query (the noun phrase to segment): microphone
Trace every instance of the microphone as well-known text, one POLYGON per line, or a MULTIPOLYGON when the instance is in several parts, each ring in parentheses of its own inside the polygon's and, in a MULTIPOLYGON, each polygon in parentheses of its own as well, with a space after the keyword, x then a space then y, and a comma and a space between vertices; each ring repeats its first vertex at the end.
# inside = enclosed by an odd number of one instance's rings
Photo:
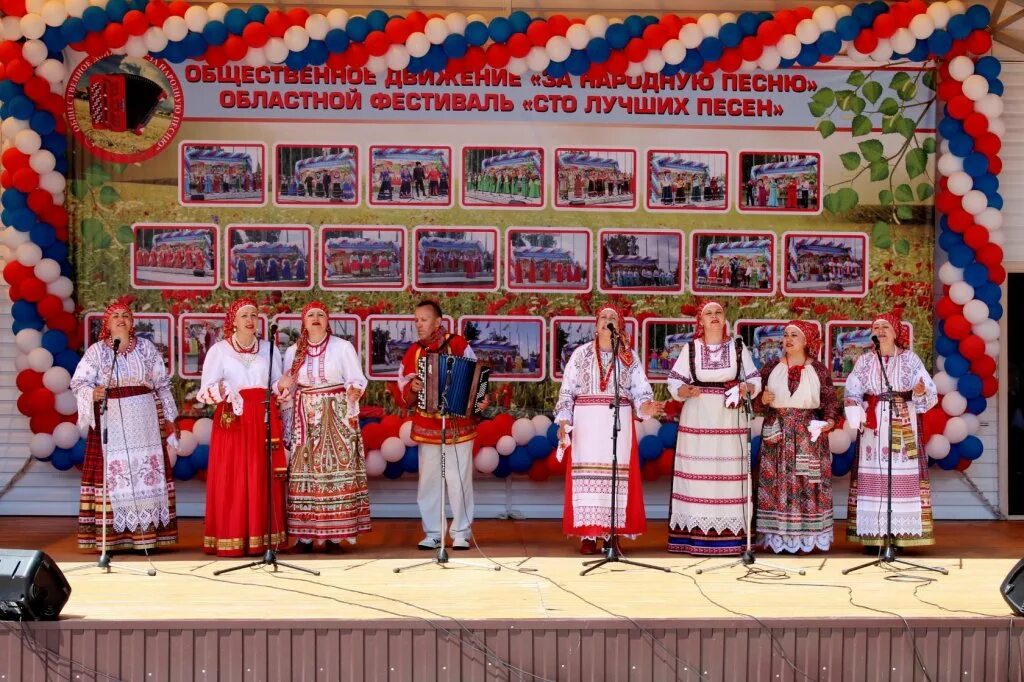
MULTIPOLYGON (((745 346, 742 336, 738 335, 734 338, 734 342, 736 353, 736 359, 740 374, 742 374, 743 363, 742 352, 745 346)), ((753 416, 754 412, 751 398, 749 393, 747 393, 743 396, 749 416, 753 416)))
POLYGON ((618 329, 616 328, 614 324, 609 322, 606 326, 606 328, 614 337, 614 335, 618 335, 619 333, 618 329))
POLYGON ((873 334, 870 338, 873 345, 876 350, 880 350, 880 341, 878 337, 878 336, 873 334))
POLYGON ((115 337, 112 344, 113 348, 113 351, 116 353, 118 350, 121 343, 121 339, 115 337))
POLYGON ((278 323, 272 323, 269 330, 268 338, 273 341, 276 337, 276 334, 278 330, 278 323))

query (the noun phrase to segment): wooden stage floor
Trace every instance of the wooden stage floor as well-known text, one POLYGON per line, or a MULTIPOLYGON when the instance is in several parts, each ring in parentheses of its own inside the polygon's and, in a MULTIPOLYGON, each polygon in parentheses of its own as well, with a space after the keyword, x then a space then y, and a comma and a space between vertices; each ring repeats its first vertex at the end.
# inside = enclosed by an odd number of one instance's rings
MULTIPOLYGON (((581 578, 581 561, 555 521, 480 521, 475 526, 480 548, 451 555, 475 566, 445 569, 427 566, 396 574, 393 569, 433 556, 413 548, 421 533, 413 520, 381 520, 359 544, 341 556, 280 554, 280 559, 320 570, 319 578, 291 571, 244 570, 216 577, 212 571, 244 562, 232 559, 212 560, 198 552, 201 521, 183 520, 181 550, 158 552, 153 560, 158 575, 104 574, 93 568, 68 574, 74 592, 58 624, 34 624, 20 636, 0 628, 0 679, 23 679, 34 664, 24 633, 33 632, 36 645, 82 663, 75 652, 119 679, 640 679, 1017 680, 1022 671, 1024 619, 1015 619, 999 594, 999 585, 1024 552, 1024 523, 938 523, 938 545, 906 553, 908 558, 948 569, 949 575, 867 569, 843 576, 841 570, 871 559, 841 540, 833 553, 797 557, 758 555, 764 561, 806 571, 806 575, 748 574, 742 567, 700 575, 694 572, 723 562, 668 555, 662 550, 665 534, 656 522, 647 536, 624 547, 628 556, 670 569, 666 572, 614 565, 581 578), (283 663, 265 653, 279 635, 288 640, 283 663), (138 646, 162 652, 136 663, 123 649, 138 646)), ((59 518, 0 518, 0 548, 43 548, 65 571, 90 559, 73 547, 74 520, 59 518)), ((145 556, 115 556, 115 564, 144 567, 145 556)))

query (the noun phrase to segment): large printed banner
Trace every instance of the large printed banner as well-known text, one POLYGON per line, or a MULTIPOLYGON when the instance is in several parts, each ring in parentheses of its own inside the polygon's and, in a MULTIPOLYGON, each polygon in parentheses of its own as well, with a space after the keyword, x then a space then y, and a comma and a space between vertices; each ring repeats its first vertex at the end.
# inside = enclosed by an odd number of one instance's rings
POLYGON ((86 312, 101 311, 114 291, 135 296, 141 331, 167 352, 181 404, 189 406, 207 349, 220 337, 223 310, 236 295, 256 295, 266 322, 278 321, 282 349, 298 337, 298 310, 313 297, 330 303, 335 332, 357 343, 371 384, 368 402, 394 410, 381 382, 394 378, 403 352, 416 337, 410 313, 421 298, 439 299, 450 329, 460 331, 495 369, 501 406, 528 414, 552 410, 564 363, 574 348, 593 339, 595 306, 611 298, 625 309, 630 333, 652 381, 660 384, 692 333, 698 299, 718 299, 760 364, 780 354, 782 325, 794 316, 818 322, 826 336, 825 357, 840 385, 870 340, 867 328, 875 312, 903 306, 919 354, 930 358, 933 314, 934 72, 912 65, 861 70, 834 64, 807 70, 607 78, 518 76, 502 71, 446 76, 237 65, 217 67, 110 56, 80 63, 69 80, 68 112, 79 147, 71 183, 71 205, 81 237, 76 246, 79 300, 86 312))

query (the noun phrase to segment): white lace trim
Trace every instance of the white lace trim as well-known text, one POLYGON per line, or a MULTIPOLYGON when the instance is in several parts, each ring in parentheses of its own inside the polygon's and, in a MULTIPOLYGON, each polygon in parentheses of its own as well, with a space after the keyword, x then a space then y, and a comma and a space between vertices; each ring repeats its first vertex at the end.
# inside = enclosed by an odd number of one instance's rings
MULTIPOLYGON (((902 513, 894 511, 892 517, 892 533, 897 536, 906 537, 923 536, 923 531, 921 511, 915 511, 902 513)), ((857 536, 862 537, 884 536, 886 523, 884 510, 882 510, 879 519, 873 518, 873 514, 865 513, 858 508, 857 517, 857 536)))
POLYGON ((132 532, 143 531, 149 528, 165 527, 170 524, 170 515, 168 506, 165 497, 163 505, 154 509, 136 509, 130 506, 114 506, 113 527, 116 533, 128 531, 132 532))
POLYGON ((833 531, 831 530, 815 535, 784 535, 772 533, 759 533, 758 542, 775 553, 782 553, 787 552, 796 554, 802 552, 808 553, 816 549, 828 551, 834 538, 833 531))
POLYGON ((730 531, 735 534, 741 534, 745 528, 744 519, 740 517, 714 517, 690 514, 679 512, 673 512, 670 519, 670 528, 674 530, 691 530, 698 529, 703 533, 730 531))

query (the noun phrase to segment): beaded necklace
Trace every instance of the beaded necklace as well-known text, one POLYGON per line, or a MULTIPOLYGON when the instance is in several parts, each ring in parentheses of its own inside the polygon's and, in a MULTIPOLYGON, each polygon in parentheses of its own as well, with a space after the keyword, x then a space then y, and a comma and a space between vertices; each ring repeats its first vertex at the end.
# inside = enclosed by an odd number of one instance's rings
POLYGON ((611 378, 615 365, 616 358, 612 354, 612 358, 607 369, 604 368, 602 358, 602 351, 600 347, 599 342, 595 339, 595 351, 598 369, 600 391, 604 392, 607 388, 611 378))
POLYGON ((259 349, 259 339, 255 337, 249 346, 245 347, 241 346, 236 337, 233 333, 229 340, 232 348, 243 365, 248 369, 255 360, 259 349))

